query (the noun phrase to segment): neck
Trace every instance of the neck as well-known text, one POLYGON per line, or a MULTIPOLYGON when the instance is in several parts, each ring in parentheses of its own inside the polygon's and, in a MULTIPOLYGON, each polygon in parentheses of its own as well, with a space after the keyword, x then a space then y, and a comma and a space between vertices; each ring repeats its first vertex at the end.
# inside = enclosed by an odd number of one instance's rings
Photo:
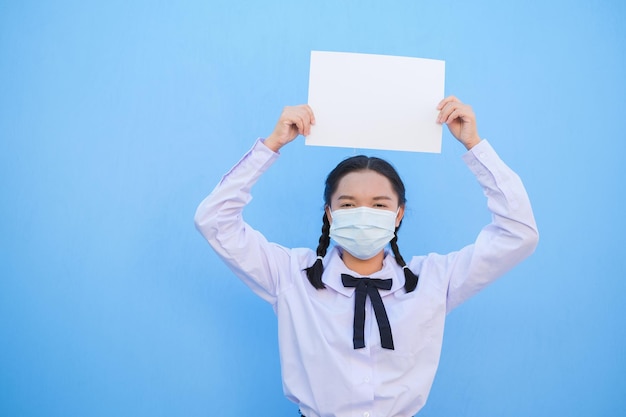
POLYGON ((381 270, 383 265, 384 255, 384 250, 381 250, 378 254, 371 258, 366 260, 362 260, 355 257, 346 251, 344 250, 342 254, 342 259, 344 263, 350 270, 354 271, 363 276, 368 276, 372 274, 381 270))

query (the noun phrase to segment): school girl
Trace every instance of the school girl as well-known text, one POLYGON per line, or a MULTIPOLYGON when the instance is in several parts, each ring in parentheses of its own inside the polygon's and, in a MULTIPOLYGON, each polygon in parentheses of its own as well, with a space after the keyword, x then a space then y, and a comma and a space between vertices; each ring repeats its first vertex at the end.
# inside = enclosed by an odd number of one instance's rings
POLYGON ((259 296, 271 303, 278 319, 279 344, 284 393, 308 417, 410 417, 425 405, 439 363, 446 314, 531 254, 538 243, 538 233, 528 197, 520 178, 505 165, 487 141, 479 137, 472 108, 452 96, 438 104, 438 122, 446 124, 453 136, 469 150, 462 158, 482 186, 493 220, 480 231, 475 242, 453 253, 416 256, 405 262, 396 243, 405 208, 405 186, 393 167, 382 159, 358 156, 342 161, 328 176, 324 193, 325 207, 321 236, 316 250, 301 248, 290 249, 269 241, 243 221, 242 211, 251 198, 250 189, 279 156, 279 149, 301 135, 307 135, 315 121, 312 109, 306 105, 284 108, 272 134, 264 140, 259 139, 252 148, 222 179, 214 190, 198 207, 195 217, 196 227, 233 272, 259 296))

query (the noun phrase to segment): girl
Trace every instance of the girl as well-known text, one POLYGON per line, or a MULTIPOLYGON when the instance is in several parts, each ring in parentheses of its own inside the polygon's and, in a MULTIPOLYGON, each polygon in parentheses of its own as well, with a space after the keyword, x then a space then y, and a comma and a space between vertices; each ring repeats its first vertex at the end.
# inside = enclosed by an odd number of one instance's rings
POLYGON ((328 176, 324 193, 325 207, 321 237, 316 251, 301 248, 289 249, 270 242, 244 222, 241 212, 251 198, 250 189, 264 171, 277 159, 279 149, 300 135, 307 135, 316 118, 308 105, 285 108, 272 134, 266 140, 259 140, 237 165, 228 172, 210 195, 200 204, 195 217, 196 226, 227 265, 258 295, 272 304, 278 319, 280 357, 285 395, 308 417, 411 417, 424 406, 438 366, 446 314, 532 253, 538 241, 538 235, 529 200, 519 177, 501 161, 488 142, 478 136, 473 110, 454 97, 447 97, 438 106, 438 122, 446 124, 453 136, 469 150, 463 158, 483 188, 493 220, 479 234, 475 243, 447 255, 432 254, 413 257, 406 263, 397 246, 397 234, 405 211, 405 188, 394 168, 382 159, 357 156, 341 162, 328 176), (328 251, 331 239, 336 244, 328 251))

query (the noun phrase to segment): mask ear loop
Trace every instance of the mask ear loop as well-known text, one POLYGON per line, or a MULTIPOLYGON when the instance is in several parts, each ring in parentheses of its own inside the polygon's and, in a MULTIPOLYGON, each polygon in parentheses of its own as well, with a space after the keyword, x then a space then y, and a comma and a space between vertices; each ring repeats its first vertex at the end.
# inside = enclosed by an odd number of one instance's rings
MULTIPOLYGON (((401 206, 399 206, 395 213, 395 219, 393 219, 397 222, 398 221, 398 217, 401 206)), ((399 226, 395 226, 396 232, 398 227, 399 226)))

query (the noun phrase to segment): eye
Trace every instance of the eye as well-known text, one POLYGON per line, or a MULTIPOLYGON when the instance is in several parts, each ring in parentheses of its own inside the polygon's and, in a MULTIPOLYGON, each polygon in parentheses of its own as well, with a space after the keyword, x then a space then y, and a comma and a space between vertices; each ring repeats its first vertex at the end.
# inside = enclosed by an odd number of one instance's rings
POLYGON ((381 208, 386 209, 387 207, 387 205, 382 203, 377 203, 373 205, 375 206, 373 207, 377 208, 381 208))
POLYGON ((354 204, 352 203, 347 202, 342 204, 339 206, 342 208, 347 208, 354 207, 354 204))

